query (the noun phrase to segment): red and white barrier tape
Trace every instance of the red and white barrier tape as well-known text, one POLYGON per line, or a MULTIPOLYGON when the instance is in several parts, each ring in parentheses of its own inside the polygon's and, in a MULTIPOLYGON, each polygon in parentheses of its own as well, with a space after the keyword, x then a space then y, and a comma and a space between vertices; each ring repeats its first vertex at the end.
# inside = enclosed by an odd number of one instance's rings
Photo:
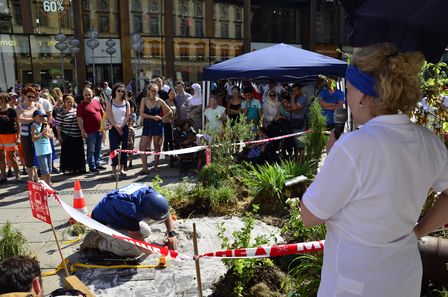
POLYGON ((254 258, 273 257, 289 255, 312 252, 322 251, 324 248, 324 240, 319 241, 315 241, 309 242, 280 245, 271 246, 267 247, 263 246, 255 248, 242 248, 231 250, 219 251, 201 254, 197 258, 207 257, 208 258, 254 258))
MULTIPOLYGON (((206 149, 206 146, 194 146, 194 147, 182 149, 167 151, 156 152, 150 151, 125 150, 117 149, 111 152, 110 157, 111 159, 116 157, 119 152, 130 154, 158 155, 178 155, 192 153, 204 150, 206 149)), ((231 144, 234 146, 238 146, 252 144, 256 144, 268 142, 302 135, 311 132, 309 129, 308 131, 300 132, 268 138, 264 139, 235 143, 231 144)))
MULTIPOLYGON (((42 180, 38 183, 41 184, 46 193, 54 198, 57 203, 62 206, 67 213, 69 215, 78 222, 90 228, 137 246, 165 256, 184 260, 195 258, 193 257, 181 254, 175 251, 142 241, 131 238, 96 221, 73 208, 60 199, 52 188, 42 180)), ((263 246, 255 248, 243 248, 232 250, 210 252, 199 255, 196 258, 253 258, 273 257, 312 252, 322 251, 324 247, 324 240, 318 241, 270 246, 269 247, 263 246)))

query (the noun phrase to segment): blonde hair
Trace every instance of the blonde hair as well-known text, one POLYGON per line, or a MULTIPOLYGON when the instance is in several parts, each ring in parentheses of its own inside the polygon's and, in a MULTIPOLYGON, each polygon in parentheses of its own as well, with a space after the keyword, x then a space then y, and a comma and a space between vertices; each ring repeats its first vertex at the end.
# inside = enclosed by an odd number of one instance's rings
POLYGON ((55 87, 54 89, 53 87, 53 91, 55 95, 55 96, 59 98, 63 96, 63 94, 60 88, 59 87, 55 87))
POLYGON ((66 102, 71 101, 74 103, 74 107, 76 107, 76 103, 75 100, 73 96, 67 95, 69 96, 65 96, 65 98, 63 100, 64 104, 66 104, 66 102))
POLYGON ((7 104, 9 103, 10 99, 10 97, 8 93, 4 92, 0 92, 0 103, 5 102, 7 104))
POLYGON ((423 55, 419 52, 400 53, 395 47, 387 43, 383 43, 361 49, 355 52, 352 58, 352 63, 362 71, 374 76, 376 80, 375 86, 379 97, 373 99, 373 107, 372 112, 374 116, 385 114, 395 114, 401 112, 407 112, 413 110, 421 97, 420 92, 421 82, 419 74, 422 68, 424 61, 423 55))

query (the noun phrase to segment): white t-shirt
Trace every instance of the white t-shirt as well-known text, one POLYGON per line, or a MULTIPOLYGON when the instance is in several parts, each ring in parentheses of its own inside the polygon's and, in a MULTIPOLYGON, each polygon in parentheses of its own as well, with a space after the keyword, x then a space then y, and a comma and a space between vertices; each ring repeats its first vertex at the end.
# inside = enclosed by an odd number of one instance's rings
POLYGON ((218 106, 214 109, 210 108, 208 108, 204 111, 204 115, 207 119, 208 120, 207 127, 212 131, 217 131, 221 129, 223 125, 222 121, 219 118, 224 114, 226 109, 222 106, 218 106))
POLYGON ((406 115, 388 115, 376 117, 367 122, 360 130, 345 134, 336 142, 315 180, 304 195, 303 203, 314 215, 326 221, 327 231, 324 255, 324 263, 318 296, 362 296, 366 297, 393 296, 419 297, 420 293, 422 266, 415 235, 413 231, 430 188, 439 191, 448 190, 448 155, 444 144, 427 129, 411 123, 406 115))
POLYGON ((38 101, 38 103, 40 103, 43 107, 46 114, 47 112, 47 114, 52 112, 53 110, 53 108, 50 102, 46 99, 40 97, 38 101))

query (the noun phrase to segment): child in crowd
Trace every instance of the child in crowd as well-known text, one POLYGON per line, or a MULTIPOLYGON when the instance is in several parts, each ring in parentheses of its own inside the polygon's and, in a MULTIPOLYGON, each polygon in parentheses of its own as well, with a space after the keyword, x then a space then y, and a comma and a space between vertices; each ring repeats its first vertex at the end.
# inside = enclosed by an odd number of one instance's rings
POLYGON ((36 110, 33 114, 34 121, 31 127, 31 131, 32 139, 34 143, 35 152, 37 157, 42 178, 47 184, 51 185, 52 158, 52 151, 50 141, 54 136, 52 131, 48 124, 47 119, 47 114, 40 110, 36 110))
MULTIPOLYGON (((135 137, 135 130, 133 126, 134 122, 134 118, 132 117, 130 117, 128 121, 128 141, 127 148, 128 150, 132 150, 134 149, 135 137)), ((128 168, 132 168, 133 154, 128 154, 129 163, 128 168)))

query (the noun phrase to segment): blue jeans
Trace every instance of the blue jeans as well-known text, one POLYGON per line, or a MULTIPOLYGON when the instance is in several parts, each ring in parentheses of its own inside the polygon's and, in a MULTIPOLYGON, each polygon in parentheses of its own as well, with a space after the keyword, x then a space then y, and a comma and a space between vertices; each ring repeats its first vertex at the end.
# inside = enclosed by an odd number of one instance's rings
MULTIPOLYGON (((110 130, 109 131, 109 136, 110 148, 111 152, 116 149, 118 149, 118 148, 121 143, 121 149, 125 150, 127 149, 128 139, 128 127, 129 126, 125 125, 122 130, 123 130, 123 135, 120 136, 118 132, 114 127, 110 130)), ((126 164, 127 160, 127 154, 125 153, 121 153, 121 158, 120 163, 123 167, 126 164)), ((118 164, 118 153, 116 157, 112 159, 112 166, 117 166, 118 164)))
POLYGON ((97 167, 100 166, 100 157, 102 142, 102 136, 101 132, 98 132, 94 133, 89 133, 88 132, 86 141, 87 149, 87 162, 90 170, 96 170, 97 167))

